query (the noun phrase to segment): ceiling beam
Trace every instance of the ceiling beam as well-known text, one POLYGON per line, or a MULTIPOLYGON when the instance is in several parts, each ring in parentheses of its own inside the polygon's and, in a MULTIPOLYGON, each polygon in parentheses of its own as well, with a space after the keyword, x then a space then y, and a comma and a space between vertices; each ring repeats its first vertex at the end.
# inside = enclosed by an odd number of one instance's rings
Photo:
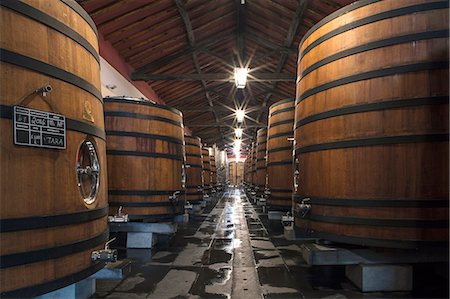
POLYGON ((236 42, 236 46, 238 61, 241 67, 244 66, 245 58, 245 30, 246 10, 246 6, 245 2, 241 4, 241 0, 235 0, 236 10, 236 21, 237 27, 236 42))
MULTIPOLYGON (((182 18, 185 26, 186 31, 189 44, 190 47, 194 47, 196 46, 194 34, 192 29, 192 25, 185 6, 184 0, 175 0, 178 11, 182 18)), ((211 108, 217 125, 220 125, 222 123, 217 112, 215 111, 213 101, 210 96, 207 90, 207 86, 205 80, 201 78, 201 83, 204 90, 206 99, 207 99, 208 103, 211 108)), ((192 58, 196 71, 198 75, 203 75, 199 64, 197 55, 195 50, 192 54, 192 58)), ((219 126, 218 129, 224 143, 225 141, 224 134, 221 127, 219 126)))
POLYGON ((225 57, 214 52, 204 47, 203 47, 198 50, 212 57, 228 66, 228 67, 233 68, 234 68, 234 66, 233 61, 230 60, 225 57))
MULTIPOLYGON (((290 48, 297 32, 300 22, 306 9, 309 4, 310 0, 301 0, 295 12, 290 25, 284 44, 284 46, 290 48)), ((286 62, 288 57, 286 53, 282 53, 279 61, 277 67, 276 72, 281 72, 286 62)), ((273 93, 268 93, 261 105, 266 108, 273 93)), ((255 120, 259 121, 264 111, 262 109, 255 120)), ((272 86, 274 90, 276 88, 278 82, 274 82, 272 86)))
MULTIPOLYGON (((151 74, 133 73, 131 76, 132 80, 137 81, 141 80, 148 81, 166 80, 183 81, 193 81, 197 80, 206 81, 234 81, 233 75, 228 73, 205 73, 183 74, 151 74)), ((249 74, 247 81, 282 81, 295 82, 296 78, 296 74, 282 73, 277 72, 275 73, 253 73, 249 74)))

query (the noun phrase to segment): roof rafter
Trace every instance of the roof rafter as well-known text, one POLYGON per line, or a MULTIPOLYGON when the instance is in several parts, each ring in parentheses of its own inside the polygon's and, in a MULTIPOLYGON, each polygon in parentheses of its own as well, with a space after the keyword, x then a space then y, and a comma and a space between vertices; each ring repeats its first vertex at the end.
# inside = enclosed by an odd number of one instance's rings
MULTIPOLYGON (((195 47, 195 39, 194 34, 192 29, 192 25, 189 17, 183 0, 175 0, 176 5, 179 12, 183 20, 185 26, 186 32, 190 47, 195 47)), ((212 112, 214 116, 216 123, 220 125, 222 122, 218 114, 214 109, 214 105, 212 100, 207 90, 207 86, 205 80, 201 78, 201 83, 205 93, 206 98, 210 107, 212 108, 212 112)), ((198 75, 202 74, 197 55, 195 50, 190 54, 192 54, 192 59, 194 63, 195 68, 198 75)), ((222 137, 223 141, 225 141, 223 132, 221 128, 222 127, 218 127, 220 133, 222 137)))
MULTIPOLYGON (((300 21, 309 4, 310 0, 301 0, 296 10, 289 28, 284 44, 285 47, 291 47, 300 23, 300 21)), ((282 71, 287 59, 287 53, 282 53, 276 69, 277 73, 282 71)), ((267 107, 267 105, 273 93, 268 93, 262 104, 263 107, 267 107)), ((259 121, 263 113, 262 109, 255 120, 259 121)), ((277 81, 272 84, 274 90, 277 85, 277 81)))

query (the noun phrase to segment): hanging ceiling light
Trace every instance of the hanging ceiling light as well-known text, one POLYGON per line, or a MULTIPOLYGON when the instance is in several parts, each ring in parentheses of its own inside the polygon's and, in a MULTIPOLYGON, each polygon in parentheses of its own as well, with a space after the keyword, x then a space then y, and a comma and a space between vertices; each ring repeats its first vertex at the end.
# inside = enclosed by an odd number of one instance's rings
POLYGON ((242 138, 243 130, 242 128, 235 128, 235 134, 236 138, 242 138))
POLYGON ((236 87, 241 89, 245 88, 249 69, 247 68, 235 68, 234 72, 235 80, 236 87))
POLYGON ((246 111, 239 109, 235 111, 236 115, 236 119, 238 123, 244 122, 243 121, 245 116, 245 112, 246 111))

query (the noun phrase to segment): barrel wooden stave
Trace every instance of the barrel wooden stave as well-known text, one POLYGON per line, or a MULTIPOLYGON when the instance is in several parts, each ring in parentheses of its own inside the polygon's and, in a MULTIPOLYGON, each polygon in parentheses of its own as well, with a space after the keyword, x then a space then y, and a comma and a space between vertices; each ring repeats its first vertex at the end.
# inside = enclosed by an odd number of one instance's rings
POLYGON ((257 144, 256 142, 252 142, 251 153, 251 184, 253 188, 256 188, 257 186, 257 179, 256 172, 257 162, 256 164, 257 158, 257 154, 256 156, 257 150, 257 144))
POLYGON ((184 137, 181 113, 167 106, 156 104, 146 101, 127 98, 105 98, 105 124, 108 136, 107 150, 108 158, 109 201, 112 207, 109 214, 115 214, 119 206, 123 206, 123 212, 129 214, 131 219, 149 221, 165 221, 184 212, 184 194, 179 195, 176 201, 172 201, 168 198, 176 191, 185 192, 182 183, 182 169, 184 162, 184 151, 183 147, 184 137), (130 136, 121 136, 122 134, 133 134, 130 136))
POLYGON ((267 174, 266 163, 266 158, 267 132, 267 128, 262 128, 257 131, 256 159, 256 185, 258 188, 258 195, 262 195, 266 187, 266 178, 267 174))
POLYGON ((267 200, 268 209, 274 211, 290 211, 292 206, 291 194, 293 186, 292 142, 287 139, 293 136, 294 112, 294 99, 285 99, 273 104, 269 109, 267 151, 267 186, 271 193, 267 200))
POLYGON ((216 186, 217 184, 217 168, 216 164, 215 157, 214 155, 210 155, 210 159, 211 173, 211 184, 212 186, 216 186))
MULTIPOLYGON (((12 121, 2 117, 0 124, 2 135, 0 164, 3 172, 0 176, 1 193, 5 196, 0 208, 2 221, 12 221, 12 219, 23 219, 24 225, 29 217, 55 216, 89 212, 98 209, 107 209, 106 153, 105 140, 76 131, 68 127, 66 133, 66 150, 57 150, 18 146, 13 146, 12 121), (100 176, 99 189, 94 203, 89 205, 85 203, 78 190, 75 165, 79 146, 88 137, 95 144, 100 166, 100 176)), ((1 296, 35 296, 55 289, 42 286, 62 278, 61 287, 75 282, 63 278, 91 268, 98 264, 91 262, 91 252, 104 246, 107 236, 106 213, 96 218, 79 223, 69 222, 65 225, 58 226, 54 223, 43 228, 21 229, 1 232, 1 251, 7 263, 9 254, 26 254, 30 251, 39 250, 48 250, 60 246, 70 246, 78 242, 101 236, 97 242, 93 242, 83 250, 52 259, 42 259, 38 261, 10 267, 3 267, 0 271, 1 296)), ((29 65, 22 66, 3 61, 0 64, 1 105, 12 107, 19 104, 31 108, 61 114, 68 118, 84 123, 100 132, 104 131, 103 107, 100 99, 72 83, 67 82, 57 74, 50 76, 31 69, 29 65), (32 91, 49 84, 53 87, 52 92, 47 94, 45 99, 32 91), (87 105, 90 109, 90 122, 82 117, 87 105)), ((16 12, 6 7, 1 7, 0 12, 2 21, 0 42, 3 49, 52 65, 84 80, 100 93, 99 64, 91 53, 75 41, 60 32, 26 16, 23 10, 16 12)), ((46 2, 31 1, 29 4, 44 13, 68 26, 81 35, 94 50, 98 51, 97 37, 94 31, 78 13, 62 2, 54 3, 55 9, 42 9, 53 5, 46 2)))
POLYGON ((186 201, 189 201, 191 203, 196 204, 203 200, 203 187, 202 164, 202 158, 201 141, 199 137, 185 135, 185 142, 186 164, 190 166, 186 168, 186 201))
POLYGON ((299 80, 297 88, 296 129, 297 164, 300 174, 296 200, 299 204, 302 198, 310 197, 312 206, 310 219, 296 217, 296 225, 309 228, 330 239, 344 242, 389 247, 414 247, 448 241, 448 198, 448 37, 438 35, 448 29, 448 7, 429 8, 433 1, 401 1, 382 1, 371 4, 367 1, 364 6, 340 15, 308 36, 300 47, 299 80), (393 9, 420 4, 420 11, 390 18, 354 28, 330 38, 314 47, 308 53, 303 54, 307 47, 323 34, 376 13, 388 12, 393 9), (416 40, 382 46, 334 60, 315 69, 308 68, 334 54, 344 51, 352 51, 356 47, 392 38, 393 42, 401 36, 421 36, 416 40), (375 74, 362 79, 347 79, 362 73, 375 74), (358 146, 362 140, 377 140, 366 146, 358 146), (391 73, 381 74, 376 73, 390 68, 395 70, 391 73), (399 71, 411 65, 420 65, 405 72, 399 71), (322 118, 318 117, 326 113, 333 116, 322 118), (431 31, 437 32, 435 36, 429 36, 431 31), (393 141, 387 144, 382 142, 389 139, 393 141), (318 89, 326 84, 330 85, 323 89, 318 89), (375 109, 375 105, 387 107, 375 109), (352 146, 349 142, 360 142, 352 146), (334 80, 345 82, 340 85, 334 80), (346 110, 355 112, 341 113, 346 110), (350 145, 345 147, 342 142, 350 145))
POLYGON ((202 153, 203 173, 203 189, 205 193, 205 194, 209 194, 211 190, 211 165, 210 160, 209 149, 204 147, 202 149, 202 153))

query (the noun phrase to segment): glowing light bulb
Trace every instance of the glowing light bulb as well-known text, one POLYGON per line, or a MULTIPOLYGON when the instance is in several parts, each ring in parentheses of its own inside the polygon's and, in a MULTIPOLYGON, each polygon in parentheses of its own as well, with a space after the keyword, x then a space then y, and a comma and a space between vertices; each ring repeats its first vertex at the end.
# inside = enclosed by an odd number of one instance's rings
POLYGON ((243 133, 243 129, 241 128, 235 128, 235 134, 236 138, 241 138, 243 133))
POLYGON ((246 111, 242 110, 238 109, 240 110, 236 110, 236 119, 238 123, 244 122, 243 121, 245 116, 245 112, 246 111))
POLYGON ((241 89, 245 88, 249 69, 247 68, 235 68, 234 73, 235 79, 235 83, 237 88, 241 89))

